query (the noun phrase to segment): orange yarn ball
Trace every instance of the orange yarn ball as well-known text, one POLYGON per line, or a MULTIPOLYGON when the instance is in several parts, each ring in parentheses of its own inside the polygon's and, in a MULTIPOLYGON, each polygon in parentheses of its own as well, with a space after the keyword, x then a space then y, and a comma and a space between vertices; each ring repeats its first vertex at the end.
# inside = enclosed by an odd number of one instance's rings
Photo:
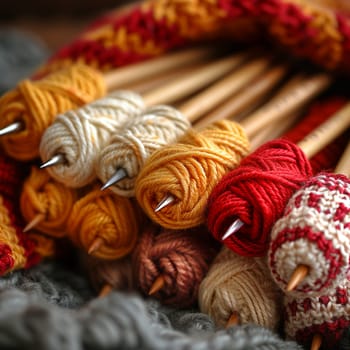
POLYGON ((238 166, 243 157, 247 155, 249 150, 249 142, 243 128, 236 122, 225 120, 215 123, 201 132, 190 131, 178 143, 164 147, 154 153, 147 161, 136 179, 135 190, 136 197, 140 205, 151 219, 163 227, 173 229, 185 229, 197 226, 204 223, 208 197, 213 188, 225 173, 238 166), (158 212, 153 211, 161 200, 170 195, 174 197, 175 201, 158 212))
POLYGON ((24 125, 24 130, 1 137, 1 141, 7 154, 16 159, 21 160, 30 160, 39 156, 39 146, 42 134, 45 130, 53 121, 58 113, 62 113, 80 106, 101 97, 105 94, 106 86, 102 75, 97 71, 87 66, 78 64, 51 74, 40 80, 35 81, 25 80, 19 83, 17 88, 7 93, 0 98, 0 128, 3 128, 15 122, 21 121, 24 125))
POLYGON ((98 186, 75 203, 67 223, 68 236, 74 244, 85 251, 89 251, 96 239, 100 239, 102 243, 91 255, 101 259, 110 260, 121 258, 129 253, 135 246, 143 216, 136 202, 128 198, 119 196, 109 191, 101 191, 98 186))
POLYGON ((62 237, 66 235, 66 223, 69 217, 74 204, 78 198, 76 190, 67 187, 51 178, 47 171, 38 169, 39 168, 32 166, 31 173, 24 183, 20 199, 20 208, 23 216, 28 223, 39 214, 45 215, 45 219, 40 222, 36 225, 36 229, 39 231, 54 237, 62 237))

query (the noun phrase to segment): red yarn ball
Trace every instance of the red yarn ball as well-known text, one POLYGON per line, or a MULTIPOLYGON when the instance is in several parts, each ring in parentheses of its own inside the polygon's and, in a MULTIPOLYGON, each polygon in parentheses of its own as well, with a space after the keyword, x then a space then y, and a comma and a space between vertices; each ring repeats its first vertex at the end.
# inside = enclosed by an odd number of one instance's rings
POLYGON ((170 230, 161 228, 160 226, 150 225, 141 235, 138 245, 133 254, 133 269, 136 282, 139 288, 147 295, 156 279, 161 275, 164 277, 165 284, 154 296, 164 304, 183 308, 191 306, 197 302, 199 285, 206 275, 212 261, 219 251, 220 246, 211 236, 204 226, 200 226, 192 229, 184 230, 170 230))
POLYGON ((304 153, 296 144, 286 140, 274 140, 264 144, 240 163, 242 164, 224 176, 211 193, 208 203, 208 227, 215 238, 220 240, 228 228, 236 219, 240 219, 244 224, 240 230, 223 241, 228 248, 243 256, 263 256, 267 252, 271 229, 276 220, 281 217, 288 200, 291 196, 312 174, 312 168, 304 153))

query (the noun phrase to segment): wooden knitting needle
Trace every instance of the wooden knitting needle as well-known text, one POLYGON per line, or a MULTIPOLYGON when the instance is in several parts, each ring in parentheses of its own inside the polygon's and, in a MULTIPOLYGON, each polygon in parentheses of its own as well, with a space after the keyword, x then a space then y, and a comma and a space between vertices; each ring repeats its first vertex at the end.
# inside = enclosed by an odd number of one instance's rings
MULTIPOLYGON (((155 104, 166 103, 172 103, 195 92, 216 80, 231 71, 235 69, 256 52, 252 50, 244 52, 236 53, 207 64, 205 66, 195 70, 191 75, 182 76, 168 84, 164 86, 161 86, 143 95, 143 100, 147 106, 151 106, 155 104)), ((44 168, 65 163, 66 161, 64 154, 57 154, 50 159, 44 162, 39 168, 44 168)))
MULTIPOLYGON (((199 46, 179 51, 170 52, 159 57, 154 58, 150 60, 144 61, 116 69, 103 75, 103 77, 107 91, 111 91, 124 85, 141 81, 147 78, 153 77, 166 72, 188 65, 201 62, 208 58, 217 56, 219 52, 223 53, 223 48, 212 46, 214 45, 207 45, 205 46, 199 46)), ((0 136, 3 136, 22 131, 26 128, 22 121, 17 121, 0 129, 0 136)))
POLYGON ((225 328, 229 328, 229 327, 238 325, 240 322, 240 316, 238 312, 233 312, 227 322, 225 328))
MULTIPOLYGON (((350 102, 332 117, 322 124, 315 129, 310 133, 302 140, 297 144, 303 151, 307 158, 311 158, 313 156, 338 136, 345 130, 350 126, 350 102)), ((222 240, 226 239, 230 236, 238 231, 243 225, 242 220, 236 219, 231 225, 225 233, 222 238, 222 240)), ((299 280, 303 274, 302 272, 295 274, 299 280)), ((293 281, 289 283, 296 286, 295 282, 293 281)))
MULTIPOLYGON (((270 57, 258 57, 242 65, 239 69, 234 71, 226 77, 220 80, 177 108, 182 113, 187 117, 189 121, 193 123, 200 117, 225 100, 230 96, 238 92, 242 88, 250 83, 266 70, 272 61, 270 57)), ((125 178, 127 174, 123 168, 119 168, 106 182, 101 189, 103 190, 115 184, 125 178)), ((149 101, 149 95, 146 96, 146 101, 149 101)), ((284 67, 284 74, 287 70, 287 67, 284 67)))
POLYGON ((163 288, 165 284, 165 279, 163 275, 159 275, 154 282, 151 287, 148 293, 148 295, 153 295, 163 288))
MULTIPOLYGON (((293 272, 287 284, 286 291, 289 292, 295 289, 298 285, 299 286, 309 273, 310 268, 306 265, 300 264, 302 265, 297 266, 293 272)), ((338 174, 343 174, 349 177, 350 175, 350 142, 344 152, 336 167, 334 172, 338 174)))
MULTIPOLYGON (((249 137, 252 137, 265 126, 270 124, 287 116, 309 103, 313 98, 328 87, 332 83, 332 78, 330 75, 323 73, 319 73, 311 76, 307 76, 299 75, 291 79, 282 90, 267 103, 240 122, 249 137)), ((154 210, 156 213, 172 203, 176 200, 173 195, 166 195, 157 205, 154 210)), ((223 240, 239 230, 242 226, 241 221, 236 221, 231 225, 222 238, 223 240)))
POLYGON ((322 342, 322 336, 319 334, 315 334, 313 337, 310 350, 319 350, 321 346, 322 342))

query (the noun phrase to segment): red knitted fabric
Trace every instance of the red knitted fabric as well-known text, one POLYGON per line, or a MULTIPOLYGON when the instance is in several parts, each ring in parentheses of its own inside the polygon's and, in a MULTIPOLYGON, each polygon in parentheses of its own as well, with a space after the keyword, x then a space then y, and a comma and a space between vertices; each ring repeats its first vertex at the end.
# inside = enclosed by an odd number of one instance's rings
POLYGON ((166 230, 154 225, 150 225, 142 234, 137 247, 133 253, 133 270, 137 284, 145 294, 148 294, 154 282, 158 276, 162 275, 165 280, 165 284, 163 288, 154 295, 164 304, 181 307, 188 307, 197 302, 198 289, 209 268, 210 264, 218 252, 219 246, 211 237, 206 228, 201 226, 196 228, 182 231, 166 230))
POLYGON ((267 250, 272 226, 278 218, 282 216, 286 204, 291 196, 312 174, 311 165, 299 147, 290 141, 284 140, 274 140, 266 143, 242 161, 240 166, 224 176, 214 189, 209 199, 208 206, 208 226, 214 237, 219 240, 228 228, 236 219, 240 219, 244 224, 238 232, 225 240, 224 244, 238 254, 245 256, 263 256, 267 250))

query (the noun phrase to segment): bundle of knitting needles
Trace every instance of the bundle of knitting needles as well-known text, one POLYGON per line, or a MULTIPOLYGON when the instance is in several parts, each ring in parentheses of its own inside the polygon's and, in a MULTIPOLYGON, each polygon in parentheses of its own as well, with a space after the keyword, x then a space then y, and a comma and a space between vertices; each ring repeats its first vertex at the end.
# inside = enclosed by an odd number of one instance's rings
POLYGON ((31 88, 32 103, 22 104, 16 91, 9 92, 0 98, 0 138, 4 163, 28 167, 24 179, 14 185, 11 194, 2 188, 1 197, 8 208, 18 200, 20 222, 13 231, 10 226, 0 232, 0 271, 2 275, 18 269, 29 269, 43 259, 61 259, 57 247, 63 244, 75 255, 96 291, 96 296, 102 297, 116 290, 141 292, 146 298, 155 298, 165 305, 181 308, 197 306, 201 311, 210 315, 219 328, 252 323, 277 331, 284 329, 285 336, 313 350, 336 346, 343 330, 350 326, 349 280, 350 214, 349 150, 346 146, 349 137, 350 105, 346 96, 332 101, 334 77, 312 66, 260 48, 237 48, 233 50, 211 44, 170 52, 162 56, 114 70, 101 76, 78 64, 37 79, 19 83, 31 88), (63 89, 60 82, 68 82, 69 89, 63 89), (19 196, 11 199, 16 190, 19 196))

